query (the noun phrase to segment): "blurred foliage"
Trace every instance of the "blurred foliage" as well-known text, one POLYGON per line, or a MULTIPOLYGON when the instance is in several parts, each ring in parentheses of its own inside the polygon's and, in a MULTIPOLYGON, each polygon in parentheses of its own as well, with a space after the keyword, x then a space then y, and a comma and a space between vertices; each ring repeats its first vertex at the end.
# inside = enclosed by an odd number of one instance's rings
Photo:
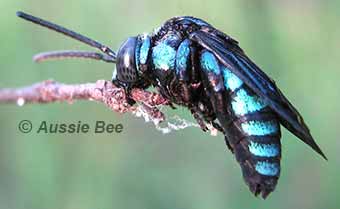
MULTIPOLYGON (((340 26, 340 1, 320 0, 277 1, 239 0, 182 1, 178 0, 167 1, 145 0, 52 1, 34 0, 23 1, 1 0, 0 5, 1 74, 0 87, 18 87, 51 78, 66 83, 92 82, 98 79, 111 79, 113 64, 80 60, 71 60, 34 64, 31 60, 32 55, 41 51, 60 49, 90 49, 81 43, 21 20, 14 15, 17 10, 22 10, 55 22, 118 48, 124 39, 135 34, 151 31, 173 15, 192 15, 204 19, 237 39, 248 54, 270 75, 276 80, 278 85, 301 112, 310 127, 315 138, 330 160, 325 161, 290 133, 283 131, 282 143, 283 147, 282 174, 276 190, 266 201, 253 197, 243 182, 239 166, 225 146, 222 136, 213 137, 194 127, 164 135, 157 131, 151 124, 127 114, 121 115, 110 111, 102 105, 91 102, 77 102, 73 104, 26 105, 22 107, 14 105, 0 105, 0 209, 10 209, 77 208, 81 209, 128 208, 273 208, 338 208, 340 185, 339 130, 338 126, 340 94, 339 88, 340 26), (44 120, 51 122, 76 123, 80 121, 91 124, 98 120, 114 123, 123 123, 125 128, 122 134, 22 134, 17 130, 18 121, 28 119, 37 124, 44 120)), ((189 118, 189 112, 183 108, 178 108, 177 113, 189 118)))

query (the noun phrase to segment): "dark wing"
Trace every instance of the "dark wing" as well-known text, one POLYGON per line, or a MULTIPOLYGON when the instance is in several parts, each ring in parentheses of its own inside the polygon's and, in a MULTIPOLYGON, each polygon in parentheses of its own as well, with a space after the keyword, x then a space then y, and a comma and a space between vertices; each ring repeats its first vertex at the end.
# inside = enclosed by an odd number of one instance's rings
POLYGON ((278 115, 282 124, 290 131, 313 149, 323 157, 327 159, 311 135, 309 130, 302 117, 298 112, 277 87, 272 79, 271 79, 254 63, 249 59, 238 45, 236 41, 225 35, 219 31, 215 31, 215 33, 209 32, 205 30, 199 30, 190 34, 190 39, 214 54, 222 64, 223 64, 227 67, 242 80, 244 81, 246 85, 252 89, 255 93, 265 100, 265 101, 278 115))

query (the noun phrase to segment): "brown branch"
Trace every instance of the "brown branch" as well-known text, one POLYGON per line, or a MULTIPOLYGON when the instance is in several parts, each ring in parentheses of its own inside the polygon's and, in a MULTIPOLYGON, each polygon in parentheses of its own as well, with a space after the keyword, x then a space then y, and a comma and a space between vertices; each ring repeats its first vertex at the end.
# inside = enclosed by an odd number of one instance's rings
MULTIPOLYGON (((63 102, 67 102, 71 103, 75 100, 92 100, 103 103, 113 111, 121 113, 137 111, 138 106, 130 106, 127 102, 124 90, 113 85, 111 81, 99 80, 95 83, 77 84, 63 84, 51 80, 47 80, 30 86, 19 88, 0 89, 0 103, 17 103, 18 105, 22 105, 26 103, 42 103, 63 102)), ((158 94, 140 89, 133 89, 131 93, 132 99, 142 104, 143 110, 147 112, 150 117, 159 121, 164 121, 166 116, 156 107, 160 105, 167 105, 170 103, 164 98, 158 94)))

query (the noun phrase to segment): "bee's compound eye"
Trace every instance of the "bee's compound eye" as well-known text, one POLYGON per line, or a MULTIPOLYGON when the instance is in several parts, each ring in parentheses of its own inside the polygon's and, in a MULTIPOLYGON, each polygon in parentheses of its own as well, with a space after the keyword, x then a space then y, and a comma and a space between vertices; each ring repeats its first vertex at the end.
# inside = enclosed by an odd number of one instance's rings
POLYGON ((138 75, 136 65, 135 53, 137 45, 137 38, 135 37, 130 37, 123 43, 118 52, 117 57, 117 65, 116 63, 117 71, 117 79, 123 82, 132 83, 136 82, 138 79, 138 75))

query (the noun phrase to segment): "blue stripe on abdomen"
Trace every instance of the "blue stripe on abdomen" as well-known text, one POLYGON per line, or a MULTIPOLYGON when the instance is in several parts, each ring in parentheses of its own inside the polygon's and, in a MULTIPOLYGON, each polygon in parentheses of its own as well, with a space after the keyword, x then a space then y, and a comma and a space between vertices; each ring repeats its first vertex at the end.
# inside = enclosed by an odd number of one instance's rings
POLYGON ((259 121, 253 120, 255 121, 249 121, 241 123, 241 127, 242 129, 247 135, 252 136, 263 136, 277 133, 279 130, 279 124, 275 121, 274 120, 268 121, 259 121))
POLYGON ((220 67, 218 63, 216 58, 215 57, 211 52, 205 51, 201 54, 200 63, 203 69, 204 70, 208 72, 212 72, 216 75, 219 75, 221 72, 220 67))
POLYGON ((275 157, 279 155, 280 151, 279 144, 264 144, 251 141, 250 140, 250 144, 248 146, 249 150, 253 155, 261 157, 275 157))
POLYGON ((224 85, 228 91, 229 90, 233 92, 236 90, 236 95, 233 99, 232 103, 232 108, 235 114, 238 115, 244 115, 258 111, 266 107, 265 103, 259 96, 255 95, 249 95, 248 91, 244 88, 239 88, 243 85, 243 81, 233 73, 227 68, 223 66, 222 75, 223 73, 224 85))
POLYGON ((280 167, 278 163, 273 163, 266 161, 258 161, 255 166, 255 170, 259 173, 263 175, 270 176, 275 176, 279 174, 280 167))
POLYGON ((232 108, 235 114, 238 115, 244 115, 258 111, 266 107, 266 104, 257 96, 256 95, 252 96, 248 94, 246 90, 242 88, 237 91, 236 95, 233 99, 232 103, 232 108))
POLYGON ((281 147, 279 139, 280 135, 280 129, 279 122, 274 113, 268 106, 264 100, 253 92, 250 87, 245 84, 239 77, 226 67, 221 65, 220 67, 223 77, 223 83, 225 88, 228 92, 228 101, 230 104, 228 107, 228 112, 232 112, 231 116, 235 120, 234 125, 237 129, 237 133, 234 140, 244 140, 241 144, 244 146, 238 146, 234 149, 243 170, 246 166, 242 164, 243 160, 249 160, 253 174, 257 179, 259 174, 267 177, 278 176, 280 172, 280 163, 281 147))
POLYGON ((189 60, 190 50, 190 41, 187 39, 186 38, 179 46, 176 55, 176 74, 180 74, 182 72, 180 71, 184 71, 187 69, 187 65, 189 60))
POLYGON ((224 82, 224 86, 225 86, 227 90, 229 90, 233 91, 238 88, 243 84, 243 81, 241 80, 227 68, 224 65, 222 71, 224 82))
POLYGON ((205 75, 204 75, 207 79, 209 83, 209 86, 211 86, 215 92, 220 92, 225 91, 224 83, 222 76, 221 68, 218 62, 216 57, 210 52, 206 50, 204 50, 201 55, 200 58, 200 62, 201 68, 205 75))

